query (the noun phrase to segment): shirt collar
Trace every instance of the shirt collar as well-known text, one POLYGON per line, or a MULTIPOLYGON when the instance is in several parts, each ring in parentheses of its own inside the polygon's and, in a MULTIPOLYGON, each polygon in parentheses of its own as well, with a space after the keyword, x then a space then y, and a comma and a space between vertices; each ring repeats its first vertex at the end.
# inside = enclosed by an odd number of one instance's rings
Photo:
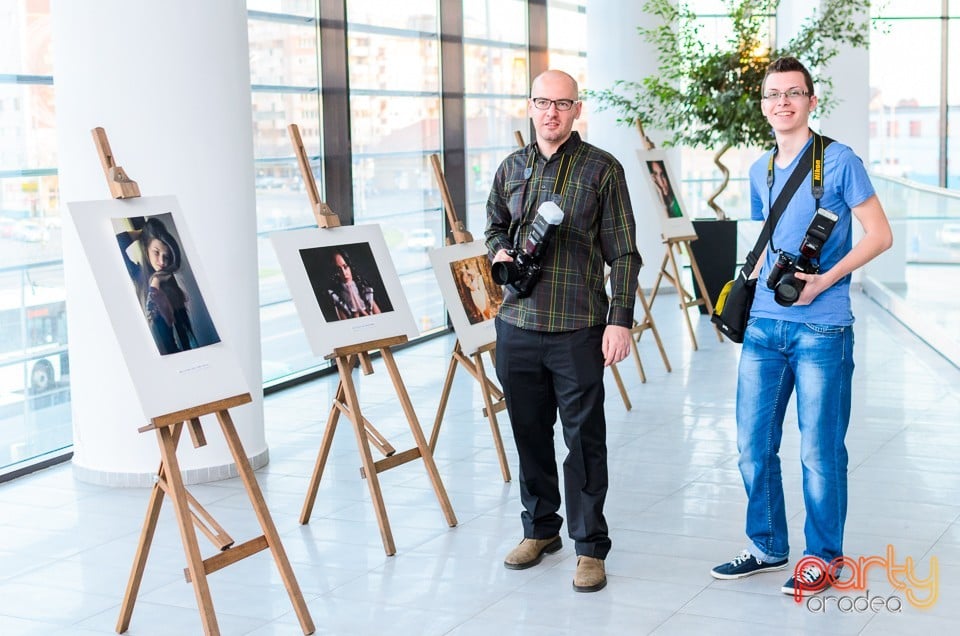
MULTIPOLYGON (((578 132, 574 130, 568 138, 557 150, 551 157, 549 160, 553 160, 557 158, 562 154, 573 154, 582 142, 578 132)), ((538 155, 542 156, 537 145, 536 140, 532 144, 536 147, 538 155)))

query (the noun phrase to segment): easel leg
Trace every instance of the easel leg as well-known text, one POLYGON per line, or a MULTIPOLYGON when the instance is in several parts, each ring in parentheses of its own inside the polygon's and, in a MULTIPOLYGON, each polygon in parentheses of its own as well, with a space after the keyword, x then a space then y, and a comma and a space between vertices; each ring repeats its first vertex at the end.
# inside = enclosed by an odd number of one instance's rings
POLYGON ((379 527, 383 544, 387 556, 392 556, 397 552, 386 512, 379 481, 370 450, 363 417, 361 413, 358 399, 351 375, 351 367, 346 356, 338 356, 336 360, 340 377, 340 381, 349 410, 349 418, 353 425, 365 477, 367 481, 379 527))
POLYGON ((654 302, 658 294, 661 283, 666 271, 666 266, 671 256, 671 250, 669 242, 667 245, 667 250, 665 253, 651 292, 651 295, 649 300, 648 307, 652 308, 654 302))
POLYGON ((632 405, 627 393, 621 377, 615 363, 611 364, 609 368, 610 368, 614 377, 617 387, 625 406, 628 411, 632 409, 632 405))
POLYGON ((641 382, 642 383, 646 383, 646 378, 645 373, 639 353, 638 344, 641 331, 635 333, 635 340, 633 334, 631 337, 631 348, 638 372, 641 382))
POLYGON ((490 393, 488 381, 485 372, 481 353, 474 353, 472 356, 477 373, 486 413, 493 437, 504 482, 511 482, 511 476, 499 427, 490 393))
MULTIPOLYGON (((690 263, 692 272, 702 296, 708 317, 713 314, 713 306, 709 296, 697 262, 693 255, 692 251, 687 242, 688 250, 690 257, 690 263)), ((714 325, 713 327, 719 341, 723 343, 723 336, 719 329, 714 325)))
POLYGON ((217 411, 218 419, 253 508, 268 544, 298 618, 304 634, 314 634, 315 627, 271 516, 253 471, 228 411, 217 411))
POLYGON ((158 471, 158 482, 154 484, 149 500, 142 530, 129 580, 121 607, 121 611, 116 628, 117 633, 125 633, 129 627, 152 542, 155 533, 165 491, 159 486, 159 479, 164 479, 164 466, 162 462, 158 471))
MULTIPOLYGON (((220 634, 211 596, 206 573, 199 547, 192 517, 189 508, 176 454, 176 443, 170 427, 165 426, 156 429, 160 445, 160 451, 168 485, 169 495, 173 503, 177 521, 196 598, 204 631, 207 636, 214 636, 220 634)), ((182 423, 175 426, 177 441, 182 423)))
MULTIPOLYGON (((322 476, 329 453, 340 414, 339 408, 332 406, 330 412, 309 484, 299 520, 300 525, 307 524, 310 519, 322 476)), ((335 404, 343 401, 344 395, 343 384, 341 380, 334 399, 335 404)))
POLYGON ((442 420, 444 415, 455 374, 458 362, 457 355, 460 351, 460 346, 459 341, 457 341, 448 369, 441 393, 438 409, 430 436, 429 445, 431 453, 435 452, 442 420))
MULTIPOLYGON (((652 331, 657 346, 667 372, 673 372, 660 336, 651 312, 650 306, 641 288, 638 285, 637 294, 645 315, 644 322, 641 326, 652 331)), ((645 378, 640 360, 638 351, 633 347, 637 356, 636 360, 640 369, 641 377, 645 378)), ((643 328, 636 333, 636 339, 635 344, 638 343, 643 330, 643 328)))
MULTIPOLYGON (((670 263, 673 271, 672 275, 673 283, 677 291, 680 302, 680 307, 684 317, 692 343, 694 351, 698 351, 698 346, 693 327, 689 314, 687 304, 687 298, 688 294, 681 284, 680 272, 673 251, 673 243, 668 243, 667 251, 670 263)), ((689 251, 689 243, 687 243, 687 248, 689 251)))
POLYGON ((449 526, 453 527, 457 525, 457 520, 440 477, 432 454, 421 429, 409 398, 400 376, 392 351, 388 348, 381 349, 382 356, 406 417, 425 466, 430 480, 449 526))

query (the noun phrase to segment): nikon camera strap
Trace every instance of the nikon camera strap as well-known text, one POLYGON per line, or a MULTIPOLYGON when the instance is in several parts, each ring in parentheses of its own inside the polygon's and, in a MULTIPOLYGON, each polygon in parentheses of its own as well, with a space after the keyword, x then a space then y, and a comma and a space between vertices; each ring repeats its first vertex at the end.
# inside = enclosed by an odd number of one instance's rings
MULTIPOLYGON (((768 241, 772 242, 772 235, 777 222, 802 181, 812 170, 811 191, 816 201, 815 211, 819 207, 819 203, 824 193, 823 179, 824 149, 834 141, 830 138, 813 133, 813 140, 799 160, 797 165, 775 201, 771 206, 770 211, 754 247, 746 258, 744 270, 748 277, 753 271, 764 247, 768 241)), ((777 151, 776 146, 771 153, 768 164, 767 183, 771 196, 774 180, 774 162, 777 151)))

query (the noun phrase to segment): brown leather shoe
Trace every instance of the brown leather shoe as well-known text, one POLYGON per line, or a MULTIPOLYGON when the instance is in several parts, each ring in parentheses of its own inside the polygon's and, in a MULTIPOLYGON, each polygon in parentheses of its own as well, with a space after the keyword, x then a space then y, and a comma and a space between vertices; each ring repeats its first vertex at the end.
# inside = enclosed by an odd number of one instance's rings
POLYGON ((573 582, 574 589, 578 592, 595 592, 604 588, 607 582, 605 574, 604 563, 602 559, 586 556, 578 556, 577 566, 573 582))
POLYGON ((520 570, 529 568, 539 564, 546 553, 554 553, 562 548, 562 542, 559 535, 548 539, 535 539, 525 538, 505 557, 504 566, 508 569, 520 570))

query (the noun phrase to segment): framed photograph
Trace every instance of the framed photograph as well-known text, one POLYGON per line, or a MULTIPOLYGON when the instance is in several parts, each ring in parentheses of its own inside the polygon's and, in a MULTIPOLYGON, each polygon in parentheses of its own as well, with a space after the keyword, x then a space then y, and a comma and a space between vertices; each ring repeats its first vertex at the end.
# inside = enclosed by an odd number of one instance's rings
POLYGON ((482 240, 469 243, 452 245, 430 251, 430 260, 454 328, 464 353, 471 354, 484 345, 494 342, 496 337, 493 321, 503 300, 502 288, 493 281, 488 251, 482 240))
POLYGON ((680 182, 671 171, 664 149, 642 149, 637 151, 644 175, 648 177, 647 181, 650 198, 661 224, 661 233, 664 239, 697 236, 693 225, 686 212, 678 186, 680 182))
POLYGON ((147 419, 248 392, 234 349, 222 340, 213 294, 215 290, 205 279, 200 253, 191 239, 175 197, 143 197, 131 199, 67 203, 68 209, 94 277, 144 413, 147 419))
POLYGON ((411 339, 418 335, 416 323, 407 302, 379 224, 328 228, 311 228, 273 233, 270 237, 303 327, 314 354, 321 357, 329 355, 337 348, 404 334, 411 339))
POLYGON ((210 316, 203 296, 196 282, 188 256, 181 248, 182 242, 171 212, 157 215, 111 219, 119 249, 118 255, 128 272, 132 291, 137 298, 160 355, 170 355, 220 342, 219 336, 210 316))

